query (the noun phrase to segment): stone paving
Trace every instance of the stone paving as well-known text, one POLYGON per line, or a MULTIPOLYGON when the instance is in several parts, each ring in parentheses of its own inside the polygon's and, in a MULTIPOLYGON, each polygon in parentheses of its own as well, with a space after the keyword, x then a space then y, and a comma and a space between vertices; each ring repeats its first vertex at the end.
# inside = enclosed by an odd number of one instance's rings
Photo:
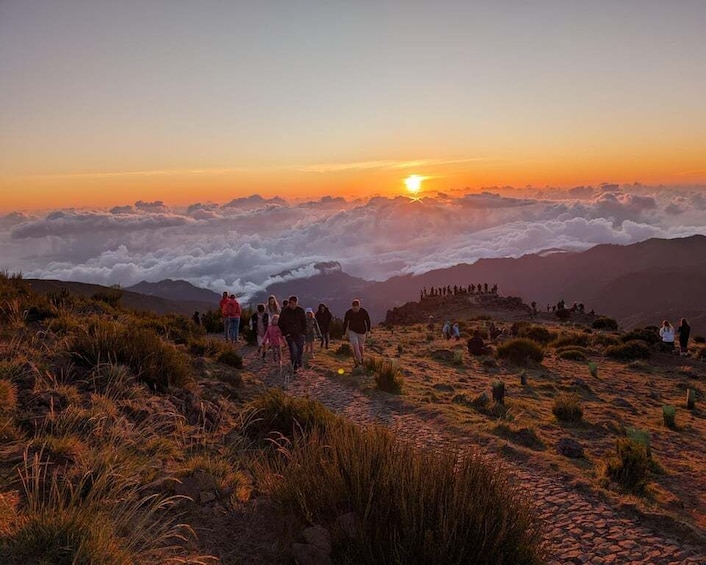
MULTIPOLYGON (((573 564, 606 564, 619 565, 640 564, 663 565, 706 565, 706 553, 640 524, 638 519, 626 516, 586 493, 576 491, 556 477, 526 467, 522 468, 505 461, 507 470, 530 491, 540 517, 546 522, 546 539, 551 548, 550 565, 573 564)), ((297 396, 306 396, 319 401, 333 411, 359 424, 366 425, 373 424, 384 425, 395 431, 399 437, 412 441, 419 446, 436 447, 458 442, 460 438, 455 438, 430 422, 422 420, 418 415, 404 411, 402 404, 393 397, 383 393, 368 395, 341 381, 324 376, 313 369, 302 369, 289 385, 287 393, 297 396)), ((282 386, 281 373, 276 369, 264 368, 260 372, 267 386, 282 386)))

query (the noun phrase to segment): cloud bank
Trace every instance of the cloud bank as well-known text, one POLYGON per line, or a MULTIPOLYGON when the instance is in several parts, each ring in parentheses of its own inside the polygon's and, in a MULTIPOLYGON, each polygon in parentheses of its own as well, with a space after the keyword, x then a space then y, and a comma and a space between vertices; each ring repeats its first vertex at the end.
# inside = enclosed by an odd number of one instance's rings
POLYGON ((171 208, 163 202, 138 202, 105 210, 58 210, 38 217, 16 212, 0 218, 0 269, 22 272, 26 276, 128 286, 144 280, 182 279, 219 292, 226 288, 247 298, 270 283, 315 275, 314 263, 337 261, 347 274, 380 281, 395 275, 423 272, 492 257, 513 257, 555 249, 578 251, 603 243, 630 244, 654 237, 673 238, 706 233, 706 199, 702 190, 694 190, 605 185, 598 187, 578 187, 568 190, 490 190, 479 194, 453 193, 413 200, 403 197, 348 201, 338 196, 303 202, 288 202, 280 198, 266 199, 257 195, 233 200, 225 204, 195 203, 185 208, 171 208))

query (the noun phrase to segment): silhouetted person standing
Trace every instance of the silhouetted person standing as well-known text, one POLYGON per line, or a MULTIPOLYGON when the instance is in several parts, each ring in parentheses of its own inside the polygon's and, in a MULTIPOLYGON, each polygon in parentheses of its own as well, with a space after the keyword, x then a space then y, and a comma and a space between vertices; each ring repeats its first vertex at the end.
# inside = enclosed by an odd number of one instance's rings
POLYGON ((682 318, 679 326, 677 329, 677 333, 679 337, 680 351, 681 355, 686 355, 688 348, 688 342, 690 335, 690 326, 685 318, 682 318))

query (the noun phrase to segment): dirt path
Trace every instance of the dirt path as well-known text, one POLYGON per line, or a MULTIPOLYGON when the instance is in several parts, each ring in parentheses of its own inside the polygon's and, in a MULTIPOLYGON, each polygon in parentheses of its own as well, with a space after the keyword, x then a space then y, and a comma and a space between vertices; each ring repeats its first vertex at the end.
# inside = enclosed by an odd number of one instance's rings
MULTIPOLYGON (((706 565, 706 553, 641 524, 638 519, 626 516, 589 494, 577 491, 560 479, 529 467, 521 467, 506 461, 505 465, 514 477, 530 490, 540 516, 547 522, 547 540, 552 547, 550 565, 591 563, 598 564, 706 565)), ((403 438, 425 447, 435 447, 446 444, 463 444, 465 440, 431 422, 423 420, 393 396, 383 393, 368 395, 341 381, 325 376, 314 368, 301 370, 289 385, 288 392, 296 396, 308 396, 319 401, 333 411, 359 424, 375 424, 387 426, 403 438)), ((264 368, 256 372, 261 374, 267 386, 282 386, 280 372, 264 368)), ((253 357, 252 367, 259 363, 253 357)))

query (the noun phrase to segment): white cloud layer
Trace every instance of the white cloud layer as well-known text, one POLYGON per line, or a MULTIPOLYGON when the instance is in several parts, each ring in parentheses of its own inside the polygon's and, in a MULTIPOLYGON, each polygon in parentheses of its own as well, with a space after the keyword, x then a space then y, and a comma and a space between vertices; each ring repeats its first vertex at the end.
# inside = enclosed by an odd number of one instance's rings
POLYGON ((671 238, 706 233, 706 199, 702 190, 607 186, 579 187, 566 191, 502 190, 477 194, 448 194, 416 200, 378 197, 365 201, 328 197, 314 201, 290 203, 279 198, 267 199, 257 196, 236 199, 226 204, 195 203, 184 209, 171 209, 162 202, 141 202, 100 211, 59 210, 38 218, 17 212, 0 218, 0 269, 23 272, 25 276, 128 286, 143 280, 182 279, 218 291, 226 289, 248 296, 274 282, 314 275, 314 262, 337 261, 349 275, 378 280, 405 273, 419 273, 488 257, 515 257, 548 249, 583 250, 601 243, 630 244, 654 237, 671 238))

